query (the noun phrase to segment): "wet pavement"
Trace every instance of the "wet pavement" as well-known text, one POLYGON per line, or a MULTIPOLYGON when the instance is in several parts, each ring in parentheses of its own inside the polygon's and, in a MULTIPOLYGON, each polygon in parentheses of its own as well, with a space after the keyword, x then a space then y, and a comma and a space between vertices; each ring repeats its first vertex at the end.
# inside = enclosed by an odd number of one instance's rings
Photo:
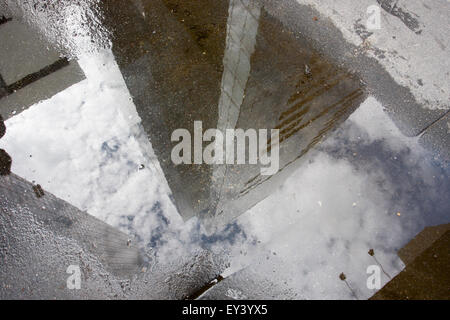
MULTIPOLYGON (((323 12, 295 1, 276 2, 235 0, 223 1, 202 0, 191 2, 170 0, 130 1, 120 6, 109 0, 100 2, 81 1, 78 6, 63 2, 46 7, 38 0, 33 8, 8 2, 18 24, 21 18, 42 33, 46 18, 65 27, 46 35, 70 65, 80 65, 86 79, 78 74, 59 89, 59 93, 17 113, 4 97, 0 99, 10 109, 0 145, 12 155, 12 175, 2 177, 2 216, 2 258, 7 267, 1 273, 0 296, 88 298, 184 298, 202 293, 213 278, 222 280, 202 298, 369 298, 373 293, 365 287, 365 271, 372 258, 366 254, 371 247, 390 276, 399 273, 403 266, 395 253, 425 227, 449 222, 448 114, 445 108, 424 108, 415 91, 401 84, 383 64, 383 53, 366 42, 373 38, 360 23, 354 33, 365 42, 359 47, 344 38, 341 27, 324 18, 323 12), (175 165, 171 159, 173 130, 185 128, 194 136, 194 121, 202 121, 203 129, 279 129, 280 169, 274 176, 261 176, 260 165, 175 165), (78 296, 64 287, 65 264, 77 262, 77 249, 88 289, 78 296), (49 259, 39 259, 44 267, 21 267, 17 262, 38 259, 26 245, 34 242, 49 255, 49 259), (113 264, 127 255, 129 241, 140 248, 139 257, 123 270, 113 264), (41 276, 36 291, 25 289, 28 277, 17 278, 17 273, 26 274, 29 270, 41 276), (117 231, 77 209, 88 212, 123 232, 117 231), (337 277, 343 271, 351 291, 337 277), (112 249, 106 244, 118 241, 120 246, 112 249), (81 224, 72 226, 73 215, 81 224), (44 282, 56 272, 55 280, 44 282), (52 260, 59 266, 52 270, 52 260)), ((413 19, 409 9, 382 4, 387 16, 398 20, 416 37, 428 35, 428 25, 413 19)), ((26 74, 11 74, 11 68, 4 73, 24 84, 15 91, 20 94, 28 85, 26 74)), ((2 152, 2 173, 8 171, 11 164, 2 152)), ((9 11, 0 28, 11 22, 9 11)), ((30 55, 36 66, 43 57, 30 55)))
POLYGON ((144 128, 148 134, 173 193, 178 210, 186 219, 193 216, 214 220, 208 225, 226 224, 266 197, 283 182, 301 161, 302 157, 330 131, 338 126, 364 99, 364 87, 358 78, 317 52, 300 32, 293 32, 268 13, 260 4, 239 1, 199 1, 194 4, 181 1, 144 1, 141 8, 131 3, 120 8, 104 3, 106 25, 111 25, 114 54, 132 96, 144 128), (226 129, 280 129, 280 170, 278 175, 264 177, 259 174, 260 167, 253 165, 175 165, 171 160, 171 150, 177 144, 169 140, 172 132, 180 128, 188 129, 194 135, 194 121, 202 121, 204 130, 211 128, 226 129))

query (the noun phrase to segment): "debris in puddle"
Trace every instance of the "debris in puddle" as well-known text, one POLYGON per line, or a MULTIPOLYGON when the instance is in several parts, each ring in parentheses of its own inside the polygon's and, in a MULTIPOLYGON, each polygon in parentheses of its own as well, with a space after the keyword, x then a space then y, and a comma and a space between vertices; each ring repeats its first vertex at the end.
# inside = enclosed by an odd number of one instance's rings
POLYGON ((369 255, 372 256, 375 261, 381 268, 383 272, 388 278, 392 279, 392 278, 384 269, 381 263, 376 259, 374 249, 370 249, 368 252, 369 255))
POLYGON ((305 75, 309 78, 313 76, 312 75, 311 68, 307 65, 305 63, 305 72, 304 70, 305 75))
POLYGON ((349 284, 346 280, 347 278, 345 274, 343 273, 342 272, 339 276, 340 280, 342 280, 347 286, 351 292, 353 296, 357 299, 359 298, 356 295, 356 294, 349 284))
POLYGON ((33 186, 33 191, 34 191, 36 196, 39 198, 43 197, 45 195, 43 190, 41 186, 42 185, 36 184, 38 185, 33 186))
POLYGON ((195 300, 199 298, 213 287, 225 279, 225 277, 221 275, 220 275, 199 289, 195 292, 185 298, 185 300, 195 300))
POLYGON ((3 120, 2 116, 0 114, 0 138, 1 138, 5 135, 6 131, 6 127, 3 120))
POLYGON ((0 150, 0 175, 4 176, 5 175, 9 175, 11 172, 11 168, 12 160, 8 153, 5 150, 1 149, 0 150))

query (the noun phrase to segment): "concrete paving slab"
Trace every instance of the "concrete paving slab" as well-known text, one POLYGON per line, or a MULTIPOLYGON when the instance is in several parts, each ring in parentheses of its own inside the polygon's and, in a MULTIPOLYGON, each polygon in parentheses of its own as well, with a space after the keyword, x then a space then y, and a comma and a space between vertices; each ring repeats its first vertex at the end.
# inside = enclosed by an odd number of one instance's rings
POLYGON ((9 8, 6 3, 6 0, 0 0, 0 20, 3 17, 9 20, 11 17, 12 19, 12 14, 9 8))
POLYGON ((34 73, 55 62, 60 59, 60 55, 58 51, 54 50, 50 44, 41 38, 32 30, 28 26, 21 22, 16 20, 12 20, 7 23, 0 25, 0 40, 2 44, 0 47, 0 72, 6 84, 10 85, 18 81, 28 75, 34 73))
POLYGON ((409 136, 417 136, 429 125, 444 115, 449 108, 449 80, 450 66, 448 62, 449 51, 448 40, 442 40, 442 25, 449 25, 448 16, 441 13, 450 11, 450 4, 442 0, 434 2, 431 8, 426 8, 420 0, 398 2, 398 8, 410 7, 414 4, 416 15, 420 15, 422 21, 427 21, 425 26, 421 23, 422 33, 418 34, 408 28, 401 19, 380 8, 382 22, 380 30, 367 30, 366 23, 368 18, 367 9, 372 5, 379 5, 374 1, 366 0, 357 2, 350 0, 336 2, 331 0, 299 0, 263 1, 264 7, 288 28, 299 31, 311 40, 311 44, 322 52, 329 52, 332 59, 356 72, 367 85, 369 92, 377 98, 403 133, 409 136))

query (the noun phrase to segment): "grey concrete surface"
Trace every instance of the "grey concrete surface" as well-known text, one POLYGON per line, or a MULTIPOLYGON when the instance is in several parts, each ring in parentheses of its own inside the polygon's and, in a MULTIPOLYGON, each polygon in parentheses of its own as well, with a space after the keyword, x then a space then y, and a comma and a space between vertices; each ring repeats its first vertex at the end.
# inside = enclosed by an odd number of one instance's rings
POLYGON ((85 78, 83 73, 76 61, 65 62, 61 59, 60 54, 52 45, 35 31, 24 23, 15 18, 0 25, 0 40, 2 44, 0 48, 0 76, 1 80, 0 91, 0 112, 5 120, 21 112, 37 102, 47 99, 85 78))
POLYGON ((19 299, 24 298, 43 299, 66 298, 105 298, 120 290, 120 280, 130 279, 139 269, 140 259, 138 249, 132 245, 127 245, 127 236, 98 220, 44 191, 44 195, 37 198, 32 184, 12 174, 0 177, 0 222, 1 236, 0 259, 1 263, 0 274, 0 299, 19 299), (68 290, 66 283, 69 274, 65 272, 70 265, 78 265, 82 272, 82 290, 68 290))
MULTIPOLYGON (((432 3, 420 1, 381 2, 384 27, 377 33, 366 29, 363 20, 365 10, 371 1, 350 2, 346 0, 335 6, 333 1, 260 0, 268 20, 279 29, 267 27, 266 33, 282 30, 290 37, 300 38, 313 51, 326 57, 326 67, 350 71, 353 75, 341 89, 356 88, 359 79, 368 92, 380 100, 399 128, 410 137, 420 135, 420 141, 442 161, 449 160, 448 77, 448 58, 448 37, 441 27, 448 25, 448 1, 438 0, 432 3)), ((185 11, 174 5, 175 1, 155 1, 143 7, 148 23, 136 18, 142 14, 142 3, 131 8, 112 6, 116 8, 109 23, 117 33, 124 24, 129 29, 125 35, 114 39, 112 47, 144 123, 150 129, 149 134, 173 191, 179 194, 178 203, 187 218, 210 209, 212 171, 206 167, 173 168, 170 161, 169 134, 177 127, 191 130, 193 120, 203 120, 205 126, 215 127, 221 116, 216 107, 222 93, 223 58, 226 41, 227 7, 222 2, 211 8, 202 4, 188 4, 203 14, 184 17, 185 11), (205 11, 200 10, 196 5, 203 6, 205 11), (134 18, 126 15, 131 11, 134 18)), ((130 250, 124 243, 126 236, 105 226, 95 227, 99 223, 83 213, 78 232, 72 232, 72 223, 80 213, 46 194, 37 200, 30 184, 13 175, 1 178, 1 242, 0 297, 5 298, 130 298, 182 298, 217 275, 224 265, 202 251, 194 262, 172 267, 160 266, 135 272, 130 281, 114 275, 114 267, 108 266, 108 259, 114 261, 115 253, 107 249, 116 236, 122 240, 116 254, 130 250), (84 291, 68 291, 65 285, 67 264, 78 264, 83 266, 84 291), (99 230, 102 236, 93 235, 99 230)), ((302 74, 303 60, 294 68, 290 65, 278 66, 276 56, 290 56, 290 51, 276 52, 281 46, 275 45, 268 60, 261 59, 253 62, 281 71, 270 73, 271 81, 283 80, 283 75, 302 74)), ((21 90, 30 90, 23 99, 12 94, 0 100, 0 114, 4 109, 10 115, 38 96, 46 84, 39 84, 40 80, 21 90)), ((218 295, 211 291, 206 297, 213 298, 228 296, 227 286, 245 281, 247 271, 243 270, 225 280, 217 288, 218 295)), ((328 124, 329 118, 323 118, 323 122, 305 136, 311 138, 305 150, 319 142, 325 128, 330 129, 339 122, 328 124)), ((261 91, 256 91, 241 102, 239 112, 247 113, 247 119, 252 120, 253 103, 257 102, 261 91)), ((264 288, 274 287, 272 283, 264 279, 241 294, 264 298, 264 288)), ((266 115, 282 97, 274 94, 276 90, 260 96, 269 101, 261 114, 266 115)), ((55 76, 48 88, 58 87, 66 77, 58 78, 56 73, 41 80, 55 76)), ((235 124, 243 127, 251 125, 240 117, 235 124)), ((237 214, 245 205, 239 204, 230 210, 237 214)), ((337 119, 344 119, 348 114, 337 114, 337 119)), ((293 87, 286 86, 282 92, 289 92, 293 87)), ((281 35, 274 42, 284 40, 281 35)))
POLYGON ((224 260, 206 251, 200 251, 189 261, 181 261, 176 265, 152 265, 145 257, 145 252, 135 246, 133 239, 86 213, 57 198, 44 190, 44 196, 37 197, 32 184, 12 174, 7 176, 0 176, 0 299, 183 299, 213 278, 224 268, 224 260), (69 289, 66 282, 70 275, 66 271, 70 265, 79 266, 81 271, 81 289, 69 289))
POLYGON ((0 72, 6 84, 10 85, 18 81, 28 75, 37 72, 47 66, 57 61, 60 57, 59 53, 51 47, 51 45, 37 36, 35 32, 22 22, 15 20, 0 25, 0 37, 2 45, 0 47, 0 72))
MULTIPOLYGON (((328 0, 297 0, 317 12, 318 22, 332 25, 338 28, 341 36, 342 44, 351 44, 355 49, 342 56, 340 51, 336 51, 336 56, 344 60, 351 59, 353 54, 356 58, 355 68, 366 74, 372 69, 369 63, 366 67, 358 61, 365 62, 357 56, 364 56, 373 59, 401 87, 408 90, 414 103, 393 100, 385 106, 401 129, 409 135, 416 135, 428 125, 446 112, 449 108, 449 79, 450 65, 448 61, 449 51, 449 40, 448 34, 450 3, 444 0, 429 2, 421 0, 377 1, 366 0, 360 1, 345 0, 337 2, 328 0), (379 5, 380 15, 380 28, 367 30, 366 23, 370 17, 366 10, 372 5, 379 5)), ((331 45, 332 51, 335 46, 334 42, 326 36, 329 29, 325 31, 324 45, 331 45)), ((308 21, 306 16, 298 21, 308 21)), ((290 1, 279 1, 285 5, 290 1)), ((385 80, 379 77, 378 82, 385 80)), ((290 10, 282 10, 290 14, 290 10)), ((376 82, 374 77, 371 82, 376 82)), ((380 90, 375 94, 381 94, 380 90)))
POLYGON ((10 18, 12 17, 12 13, 7 5, 6 0, 0 0, 0 19, 2 15, 3 16, 6 18, 10 18))
MULTIPOLYGON (((142 262, 139 251, 129 238, 124 234, 86 213, 82 212, 65 202, 46 192, 37 193, 37 187, 13 174, 2 177, 0 201, 3 214, 2 218, 16 218, 27 213, 31 214, 34 221, 39 225, 50 230, 57 236, 74 239, 85 250, 98 257, 99 261, 104 264, 106 269, 119 276, 131 276, 137 272, 142 262), (27 208, 23 208, 25 203, 27 208)), ((14 238, 11 229, 3 229, 4 236, 10 240, 14 238)), ((6 248, 6 253, 13 248, 6 248)), ((2 258, 9 258, 7 254, 2 258)))
MULTIPOLYGON (((448 95, 444 92, 437 97, 441 103, 433 105, 417 98, 410 83, 407 84, 399 80, 399 76, 387 67, 403 69, 405 56, 408 49, 402 42, 411 43, 411 55, 408 69, 403 72, 401 79, 405 80, 415 76, 416 70, 424 70, 430 62, 430 58, 425 60, 424 53, 429 54, 421 40, 426 35, 418 35, 407 28, 394 28, 385 22, 380 30, 372 31, 372 37, 366 38, 369 30, 365 30, 366 9, 374 2, 370 1, 359 2, 345 1, 338 4, 331 1, 295 1, 285 0, 276 2, 270 1, 264 1, 265 6, 269 12, 280 19, 286 27, 298 30, 308 38, 314 46, 322 52, 331 53, 331 57, 339 64, 343 64, 358 74, 367 85, 369 92, 375 96, 383 105, 402 132, 409 136, 416 136, 421 132, 431 123, 442 117, 448 109, 448 95), (378 44, 369 41, 377 35, 380 39, 378 44), (418 44, 423 50, 412 50, 414 44, 418 44), (357 22, 362 25, 356 28, 357 22), (423 63, 419 65, 421 58, 423 63)), ((441 33, 441 26, 446 24, 446 18, 437 18, 430 31, 426 39, 430 38, 441 33)), ((434 68, 436 73, 448 72, 447 59, 443 62, 443 70, 439 70, 439 61, 435 61, 429 68, 434 68)), ((435 15, 439 13, 422 8, 421 15, 435 15)), ((437 85, 442 88, 448 86, 448 76, 437 85)), ((382 17, 390 20, 396 18, 382 10, 382 17)), ((448 10, 449 2, 441 1, 443 11, 448 10)), ((430 81, 435 80, 426 69, 427 79, 421 81, 430 81)), ((435 54, 441 55, 442 48, 435 48, 435 54)), ((415 87, 420 87, 416 82, 415 87)))

